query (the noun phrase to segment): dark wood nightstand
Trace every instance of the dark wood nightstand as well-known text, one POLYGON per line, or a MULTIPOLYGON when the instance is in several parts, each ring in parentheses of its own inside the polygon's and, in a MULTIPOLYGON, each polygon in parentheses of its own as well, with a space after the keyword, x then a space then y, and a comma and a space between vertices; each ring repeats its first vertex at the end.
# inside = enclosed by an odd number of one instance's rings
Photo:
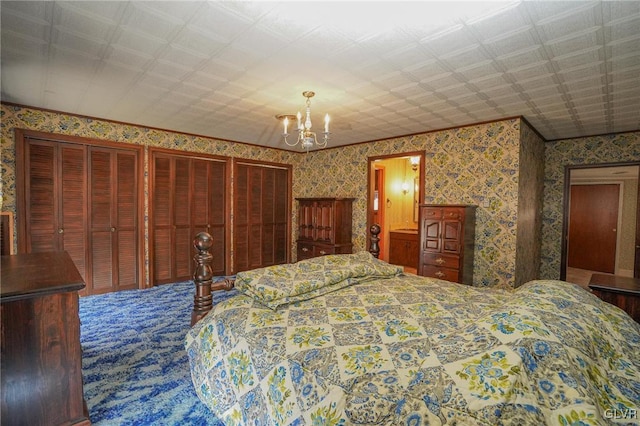
POLYGON ((595 295, 604 301, 617 306, 626 311, 635 321, 640 323, 640 279, 613 275, 599 274, 593 274, 590 280, 589 287, 595 295))

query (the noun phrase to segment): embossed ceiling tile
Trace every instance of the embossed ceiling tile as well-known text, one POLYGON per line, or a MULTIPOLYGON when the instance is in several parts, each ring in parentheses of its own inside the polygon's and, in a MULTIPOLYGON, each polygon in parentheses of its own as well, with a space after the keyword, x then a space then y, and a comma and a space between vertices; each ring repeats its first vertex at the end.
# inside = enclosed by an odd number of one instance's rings
POLYGON ((112 30, 112 26, 116 25, 122 10, 124 6, 114 2, 62 2, 57 5, 56 11, 53 15, 54 19, 54 26, 58 28, 65 28, 79 36, 84 36, 90 38, 95 38, 106 39, 112 30))
POLYGON ((466 69, 471 68, 483 63, 488 62, 488 58, 483 49, 481 49, 479 44, 472 44, 463 49, 448 54, 440 55, 439 59, 448 67, 453 70, 466 69))
POLYGON ((539 42, 531 26, 528 25, 512 33, 508 33, 503 37, 490 39, 482 41, 484 47, 498 57, 507 57, 516 55, 524 49, 533 50, 534 48, 539 48, 539 42))
POLYGON ((128 2, 126 13, 124 13, 121 22, 122 27, 128 30, 148 37, 166 40, 170 40, 177 32, 175 24, 181 21, 151 8, 149 5, 153 2, 128 2))
POLYGON ((583 31, 583 32, 569 39, 565 39, 551 40, 546 43, 545 44, 552 54, 552 57, 563 56, 578 51, 586 50, 602 44, 602 42, 599 38, 599 32, 601 27, 594 27, 583 31))
POLYGON ((404 86, 418 83, 408 75, 399 71, 393 71, 395 72, 387 73, 373 77, 372 80, 376 85, 386 90, 390 90, 396 87, 400 86, 404 86))
POLYGON ((486 61, 481 61, 473 65, 468 66, 464 68, 460 68, 455 70, 458 74, 463 76, 467 81, 475 81, 482 80, 492 75, 500 75, 500 70, 496 66, 493 60, 484 60, 486 61))
POLYGON ((109 67, 111 65, 138 71, 142 72, 144 67, 153 60, 152 56, 139 51, 130 49, 119 45, 111 45, 110 48, 105 56, 105 67, 109 67))
POLYGON ((520 80, 526 80, 552 74, 552 69, 548 61, 542 61, 528 64, 528 65, 517 68, 510 69, 505 73, 512 82, 513 80, 516 84, 520 84, 520 80))
POLYGON ((95 67, 97 67, 99 59, 96 57, 88 57, 75 51, 62 50, 54 48, 50 60, 55 66, 54 70, 56 75, 60 74, 67 77, 71 76, 75 79, 89 79, 93 76, 95 67), (64 73, 60 72, 65 69, 64 73))
POLYGON ((433 52, 437 56, 456 54, 460 51, 461 52, 468 50, 469 46, 477 44, 478 40, 465 28, 461 26, 452 26, 452 27, 443 32, 430 35, 420 40, 420 42, 423 46, 427 46, 429 51, 433 52))
POLYGON ((213 4, 205 1, 206 7, 202 8, 192 19, 188 24, 203 32, 223 41, 230 42, 249 27, 254 24, 251 19, 231 10, 227 7, 229 2, 225 2, 225 4, 213 4))
POLYGON ((578 67, 592 63, 598 63, 602 62, 604 57, 601 51, 603 47, 595 45, 597 46, 592 46, 580 51, 575 51, 566 55, 554 57, 553 61, 557 63, 557 66, 563 69, 566 68, 571 68, 578 67))
MULTIPOLYGON (((596 2, 590 3, 582 2, 578 4, 563 4, 527 5, 532 9, 539 11, 546 9, 556 9, 557 13, 545 13, 546 17, 536 21, 536 25, 540 33, 545 35, 545 41, 562 38, 569 38, 587 28, 593 28, 599 24, 598 15, 599 17, 600 4, 596 2)), ((561 2, 538 2, 541 3, 563 3, 561 2)))
POLYGON ((167 45, 164 39, 140 33, 134 28, 131 29, 121 28, 115 33, 112 45, 129 51, 133 54, 137 54, 143 57, 153 57, 162 49, 167 45))

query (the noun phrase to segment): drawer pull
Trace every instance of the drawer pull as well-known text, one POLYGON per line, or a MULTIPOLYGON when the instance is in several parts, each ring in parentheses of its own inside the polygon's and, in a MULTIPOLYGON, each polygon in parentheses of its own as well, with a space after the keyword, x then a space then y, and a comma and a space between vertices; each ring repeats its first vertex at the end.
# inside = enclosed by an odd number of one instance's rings
POLYGON ((434 275, 440 278, 444 277, 445 275, 446 274, 440 271, 438 271, 434 273, 434 275))
POLYGON ((436 259, 435 262, 440 265, 444 264, 446 261, 446 260, 440 257, 441 258, 436 259))
POLYGON ((302 250, 302 252, 307 252, 310 250, 306 247, 303 247, 302 250))
POLYGON ((321 254, 319 255, 324 255, 327 253, 323 250, 322 249, 319 253, 321 254))

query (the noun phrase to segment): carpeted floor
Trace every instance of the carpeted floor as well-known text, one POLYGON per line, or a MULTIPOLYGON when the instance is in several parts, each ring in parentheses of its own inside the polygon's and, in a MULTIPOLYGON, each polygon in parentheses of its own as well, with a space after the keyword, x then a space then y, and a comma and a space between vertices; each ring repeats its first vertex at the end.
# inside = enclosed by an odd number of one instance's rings
MULTIPOLYGON (((184 349, 184 337, 189 329, 194 290, 193 284, 188 282, 164 285, 144 290, 127 291, 80 298, 81 341, 83 352, 84 395, 93 425, 222 425, 197 397, 193 388, 186 353, 184 349)), ((236 292, 216 292, 214 302, 228 298, 236 292)))

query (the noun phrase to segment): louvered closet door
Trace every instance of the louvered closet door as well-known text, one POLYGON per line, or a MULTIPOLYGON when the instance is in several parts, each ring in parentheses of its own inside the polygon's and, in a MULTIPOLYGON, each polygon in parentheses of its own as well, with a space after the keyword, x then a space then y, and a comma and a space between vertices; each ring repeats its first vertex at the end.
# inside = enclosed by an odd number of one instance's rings
POLYGON ((84 146, 28 139, 25 148, 25 165, 27 176, 25 180, 27 199, 26 226, 26 249, 29 253, 64 250, 68 252, 82 276, 86 277, 87 256, 86 225, 86 179, 85 160, 86 150, 84 146))
POLYGON ((89 178, 90 182, 89 199, 90 219, 89 234, 91 249, 92 274, 88 284, 93 294, 120 290, 137 288, 138 264, 137 249, 137 158, 135 153, 110 149, 91 148, 89 154, 89 178))
POLYGON ((174 262, 175 274, 173 280, 186 280, 190 279, 191 264, 193 262, 192 251, 192 241, 195 234, 192 234, 191 225, 191 177, 192 171, 190 159, 178 157, 174 159, 175 168, 174 181, 174 218, 173 222, 174 262))
MULTIPOLYGON (((191 242, 196 234, 200 232, 207 232, 213 237, 213 245, 211 249, 213 256, 212 271, 213 275, 225 275, 225 252, 226 197, 225 191, 226 173, 226 162, 195 159, 192 162, 192 170, 197 170, 193 177, 193 189, 191 203, 191 242)), ((195 254, 195 249, 191 246, 192 259, 195 254)), ((189 260, 192 267, 190 276, 193 271, 193 261, 189 260)))
POLYGON ((289 169, 250 164, 236 163, 234 169, 234 223, 233 227, 234 243, 234 272, 288 262, 289 220, 289 169))
POLYGON ((153 284, 169 283, 191 279, 194 267, 193 258, 195 251, 193 247, 193 239, 198 232, 205 231, 213 236, 213 260, 212 271, 214 275, 224 275, 225 273, 226 162, 193 157, 185 155, 174 155, 163 152, 152 152, 153 182, 151 198, 151 213, 153 249, 153 284))

